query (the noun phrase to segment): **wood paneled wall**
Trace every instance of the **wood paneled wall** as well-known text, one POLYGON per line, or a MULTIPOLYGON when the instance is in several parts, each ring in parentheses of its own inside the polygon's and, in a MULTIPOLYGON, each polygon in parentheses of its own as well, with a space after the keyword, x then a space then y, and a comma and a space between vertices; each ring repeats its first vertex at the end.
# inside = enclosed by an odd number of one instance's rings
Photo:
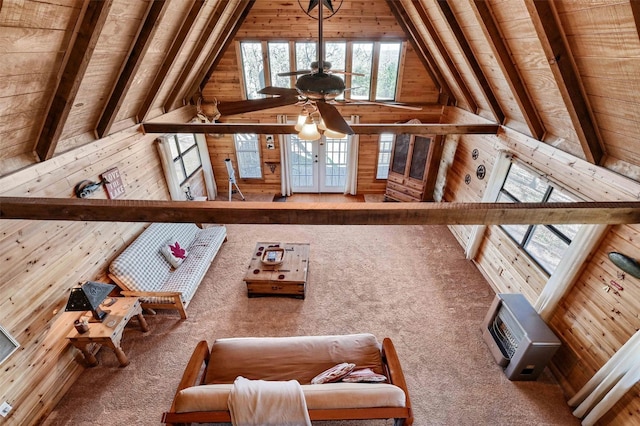
MULTIPOLYGON (((619 270, 607 258, 609 251, 617 251, 636 257, 640 250, 640 224, 613 226, 601 244, 584 266, 579 278, 561 302, 549 323, 564 344, 552 362, 552 370, 569 398, 575 394, 593 375, 640 327, 640 280, 627 275, 622 279, 619 270), (625 288, 618 293, 602 289, 613 279, 625 288)), ((451 202, 478 202, 482 197, 488 179, 478 180, 474 172, 479 164, 485 164, 489 176, 500 148, 513 152, 518 160, 538 171, 547 178, 587 200, 607 201, 622 200, 637 200, 640 196, 640 183, 588 163, 570 155, 517 133, 508 130, 496 136, 478 135, 466 135, 447 143, 455 148, 444 151, 454 156, 448 169, 444 199, 451 202), (480 154, 475 161, 471 155, 472 149, 478 149, 480 154), (464 181, 465 174, 473 176, 468 186, 464 181)), ((519 251, 507 235, 496 226, 489 226, 475 261, 496 292, 523 293, 533 304, 546 283, 547 277, 526 255, 519 251)), ((640 384, 638 384, 602 419, 601 424, 624 425, 640 423, 640 384)), ((472 117, 456 108, 445 108, 444 122, 468 122, 472 117)), ((452 231, 463 247, 467 246, 471 226, 451 226, 452 231)))
MULTIPOLYGON (((0 224, 0 249, 3 253, 0 286, 0 323, 20 342, 20 348, 2 366, 0 377, 0 401, 6 401, 14 407, 10 416, 0 422, 9 425, 35 424, 47 414, 83 369, 75 360, 78 353, 65 339, 79 313, 63 313, 71 287, 88 280, 105 280, 109 261, 142 230, 144 224, 86 222, 56 222, 17 220, 2 220, 0 224)), ((112 167, 118 167, 125 185, 124 198, 166 200, 169 196, 155 144, 155 135, 145 135, 130 129, 58 156, 48 161, 0 178, 0 194, 5 196, 48 197, 74 197, 73 187, 82 180, 98 181, 100 174, 112 167)), ((106 198, 106 191, 100 187, 91 198, 106 198)))
MULTIPOLYGON (((382 123, 405 122, 415 117, 426 123, 435 123, 439 122, 442 109, 441 105, 424 106, 423 111, 413 111, 377 106, 351 106, 339 107, 343 116, 348 118, 352 115, 360 115, 360 123, 382 123)), ((275 137, 276 147, 272 150, 266 149, 266 135, 260 135, 260 153, 262 165, 262 179, 236 179, 242 192, 280 193, 281 187, 280 143, 279 138, 275 137), (276 168, 273 173, 265 162, 276 163, 276 168)), ((358 180, 358 193, 383 193, 386 187, 386 180, 375 179, 377 163, 378 147, 378 135, 361 135, 359 149, 358 180)), ((206 135, 219 194, 225 197, 228 191, 228 176, 224 162, 227 157, 231 159, 237 174, 237 167, 233 135, 206 135)), ((221 121, 228 122, 276 123, 278 114, 288 115, 289 119, 295 121, 300 111, 297 107, 283 107, 249 114, 230 117, 221 121)))

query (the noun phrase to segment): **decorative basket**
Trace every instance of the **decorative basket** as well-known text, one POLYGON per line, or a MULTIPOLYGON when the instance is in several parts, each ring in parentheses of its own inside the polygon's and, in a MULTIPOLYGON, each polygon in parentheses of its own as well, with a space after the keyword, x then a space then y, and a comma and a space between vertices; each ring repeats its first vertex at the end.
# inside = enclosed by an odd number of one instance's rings
POLYGON ((261 260, 262 263, 269 266, 278 265, 282 263, 284 259, 285 252, 284 248, 278 247, 269 247, 264 250, 261 260))

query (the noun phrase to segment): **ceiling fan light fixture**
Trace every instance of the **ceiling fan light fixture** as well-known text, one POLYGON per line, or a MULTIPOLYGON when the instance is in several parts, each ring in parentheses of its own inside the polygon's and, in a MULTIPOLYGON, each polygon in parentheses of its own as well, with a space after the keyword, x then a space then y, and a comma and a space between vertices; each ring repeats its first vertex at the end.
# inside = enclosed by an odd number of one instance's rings
POLYGON ((303 113, 301 113, 298 117, 297 121, 294 127, 296 131, 300 132, 305 124, 307 120, 308 115, 306 115, 303 113))
POLYGON ((323 131, 325 137, 333 139, 342 139, 346 137, 346 134, 336 131, 332 130, 327 128, 324 132, 323 131))
POLYGON ((318 131, 318 129, 314 121, 308 116, 304 125, 299 132, 298 137, 299 139, 304 140, 312 141, 317 140, 322 136, 318 131))

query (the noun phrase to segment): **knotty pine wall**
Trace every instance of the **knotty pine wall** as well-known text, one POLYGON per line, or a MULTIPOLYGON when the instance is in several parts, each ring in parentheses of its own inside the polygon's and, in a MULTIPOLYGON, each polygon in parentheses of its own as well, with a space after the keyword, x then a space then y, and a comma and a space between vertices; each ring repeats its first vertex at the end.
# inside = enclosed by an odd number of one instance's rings
MULTIPOLYGON (((108 263, 145 227, 143 223, 59 222, 53 221, 1 220, 0 225, 0 250, 3 254, 0 287, 0 322, 22 346, 3 364, 0 376, 0 401, 6 401, 14 407, 8 418, 0 420, 0 424, 15 425, 34 424, 46 415, 82 371, 75 358, 80 353, 71 347, 65 337, 73 327, 73 322, 80 314, 63 312, 71 288, 86 280, 104 280, 108 263)), ((123 198, 136 199, 165 200, 169 198, 155 143, 155 135, 146 135, 131 129, 81 147, 0 179, 0 195, 5 196, 48 197, 74 197, 73 190, 76 184, 85 179, 97 181, 100 174, 112 167, 118 167, 127 191, 123 198)), ((106 198, 106 191, 100 187, 91 198, 106 198)))
MULTIPOLYGON (((550 366, 569 400, 593 375, 640 327, 640 280, 627 275, 622 280, 618 275, 620 271, 607 259, 609 251, 618 251, 636 257, 640 250, 640 224, 612 226, 599 246, 585 265, 576 283, 561 302, 550 322, 550 326, 564 343, 550 366), (617 294, 602 288, 613 279, 625 288, 617 294)), ((481 200, 488 178, 481 180, 476 178, 475 172, 478 165, 485 164, 489 176, 500 148, 513 152, 518 160, 588 201, 637 200, 640 196, 640 183, 588 163, 561 151, 512 131, 506 130, 496 135, 469 135, 446 139, 446 185, 442 196, 446 202, 476 202, 481 200), (479 149, 479 157, 474 161, 471 154, 473 149, 479 149), (467 173, 473 177, 469 185, 463 182, 467 173)), ((534 304, 548 278, 528 257, 520 252, 506 234, 496 226, 489 226, 485 234, 484 240, 474 261, 497 292, 522 293, 534 304)), ((602 425, 619 425, 640 424, 640 383, 600 420, 602 425)), ((470 122, 474 117, 454 107, 446 107, 443 122, 470 122)), ((467 245, 472 226, 450 226, 451 230, 463 247, 467 245)))
MULTIPOLYGON (((228 189, 228 176, 224 159, 230 158, 236 171, 237 183, 243 193, 257 192, 279 194, 281 190, 280 139, 275 135, 275 149, 271 150, 266 148, 266 135, 260 135, 260 153, 262 165, 262 179, 242 179, 238 178, 234 140, 232 135, 207 135, 207 142, 210 154, 219 196, 227 197, 228 189), (276 169, 272 173, 266 162, 276 163, 276 169)), ((360 106, 339 107, 342 115, 348 119, 353 115, 360 115, 360 123, 383 123, 404 122, 416 117, 425 123, 438 123, 443 108, 439 105, 425 106, 422 111, 414 111, 376 106, 360 106)), ((358 174, 358 193, 362 194, 371 193, 384 193, 386 186, 386 180, 375 179, 378 151, 379 135, 360 135, 358 174)), ((276 123, 278 114, 287 115, 290 120, 295 121, 299 112, 297 107, 283 107, 248 114, 229 117, 220 121, 227 122, 276 123)))

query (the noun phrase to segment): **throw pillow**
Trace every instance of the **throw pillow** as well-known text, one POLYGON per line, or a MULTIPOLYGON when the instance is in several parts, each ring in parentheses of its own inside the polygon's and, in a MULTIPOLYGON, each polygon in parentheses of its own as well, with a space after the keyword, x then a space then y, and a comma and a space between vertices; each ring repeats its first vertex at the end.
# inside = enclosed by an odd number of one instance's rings
POLYGON ((353 383, 364 382, 371 382, 375 383, 386 382, 387 380, 386 376, 376 373, 368 367, 363 369, 355 370, 350 373, 346 376, 342 378, 343 382, 353 383))
POLYGON ((355 368, 355 364, 351 363, 341 363, 324 371, 316 376, 311 380, 311 384, 318 384, 329 383, 338 381, 350 373, 355 368))
POLYGON ((174 239, 170 240, 161 248, 161 252, 169 263, 175 268, 179 267, 187 257, 188 253, 186 249, 180 246, 179 242, 174 239))

